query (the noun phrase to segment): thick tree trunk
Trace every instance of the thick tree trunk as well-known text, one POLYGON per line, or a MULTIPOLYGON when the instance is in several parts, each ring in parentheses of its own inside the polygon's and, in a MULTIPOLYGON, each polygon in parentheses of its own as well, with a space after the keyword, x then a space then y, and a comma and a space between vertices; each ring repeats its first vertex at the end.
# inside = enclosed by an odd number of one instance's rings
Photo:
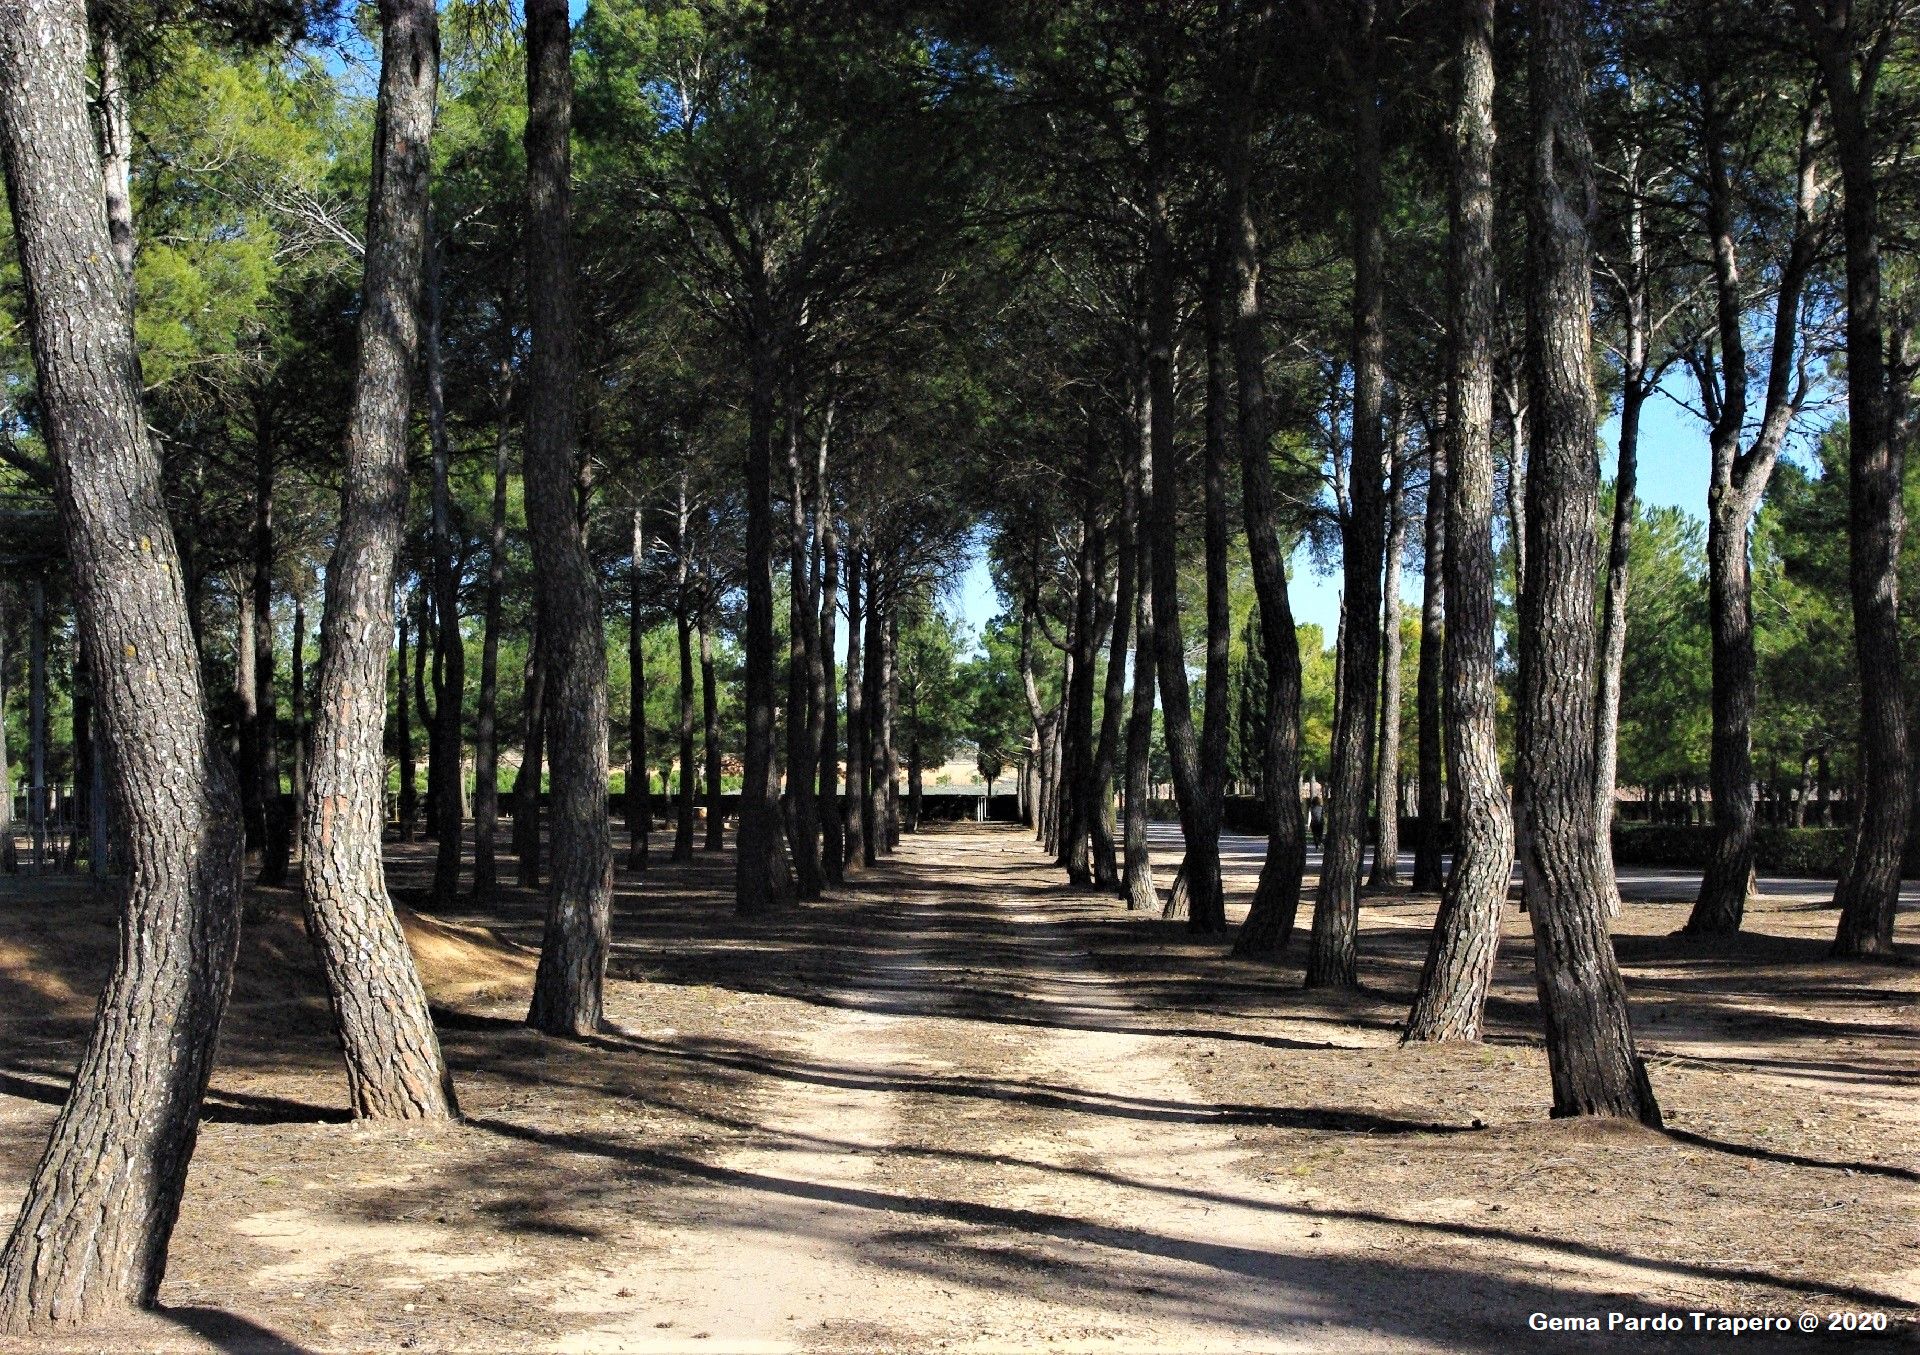
POLYGON ((1418 832, 1414 855, 1412 887, 1416 892, 1439 892, 1444 886, 1443 858, 1444 798, 1442 703, 1445 593, 1444 584, 1446 475, 1446 453, 1441 438, 1428 429, 1429 481, 1425 508, 1420 652, 1417 681, 1418 735, 1418 832))
POLYGON ((1342 530, 1345 634, 1340 666, 1340 697, 1332 736, 1326 838, 1306 974, 1307 987, 1357 987, 1358 900, 1372 766, 1371 749, 1379 675, 1383 503, 1384 293, 1383 281, 1384 195, 1373 0, 1360 0, 1349 55, 1354 279, 1352 305, 1353 409, 1350 466, 1350 509, 1342 530))
POLYGON ((286 881, 290 854, 287 810, 282 797, 279 768, 272 605, 275 544, 272 504, 275 464, 270 419, 263 409, 256 417, 255 476, 252 523, 253 565, 249 601, 252 611, 255 762, 250 770, 256 781, 263 830, 260 883, 276 887, 286 881))
POLYGON ((848 550, 846 574, 847 582, 848 636, 846 662, 846 744, 847 790, 842 806, 844 873, 856 874, 870 863, 866 832, 866 808, 868 801, 867 721, 865 708, 866 686, 864 658, 866 648, 863 583, 865 553, 856 545, 848 550))
POLYGON ((1428 509, 1445 512, 1444 586, 1447 617, 1443 642, 1445 730, 1455 833, 1454 855, 1406 1031, 1407 1041, 1479 1040, 1499 943, 1500 910, 1508 894, 1513 859, 1512 827, 1496 737, 1498 690, 1495 642, 1493 411, 1493 328, 1497 297, 1494 269, 1494 0, 1456 0, 1457 47, 1448 265, 1448 374, 1444 502, 1428 509))
POLYGON ((55 463, 55 492, 75 586, 79 638, 95 671, 97 709, 110 759, 116 817, 129 859, 118 952, 99 1003, 93 1030, 0 1258, 0 1329, 12 1334, 89 1323, 156 1298, 184 1185, 237 950, 241 852, 235 777, 208 722, 177 547, 168 523, 161 458, 146 429, 131 322, 131 293, 111 251, 101 171, 86 104, 87 29, 83 5, 51 2, 0 9, 0 146, 28 310, 43 426, 55 463))
POLYGON ((529 198, 528 288, 531 341, 524 486, 536 581, 535 598, 547 675, 547 733, 553 772, 548 908, 528 1024, 553 1035, 587 1036, 601 1027, 604 973, 609 943, 613 859, 608 807, 608 703, 599 582, 582 533, 584 510, 577 472, 577 384, 579 377, 570 214, 571 47, 566 0, 527 0, 526 13, 528 116, 525 134, 529 198))
MULTIPOLYGON (((419 331, 438 44, 436 12, 427 0, 390 0, 382 6, 383 54, 356 379, 349 419, 339 536, 327 577, 304 840, 308 848, 304 888, 309 930, 319 953, 346 1059, 352 1110, 364 1117, 442 1118, 456 1113, 452 1086, 411 954, 384 884, 381 850, 385 761, 381 746, 395 562, 406 515, 407 429, 419 331)), ((400 673, 404 797, 411 767, 404 661, 400 673)))
POLYGON ((434 714, 429 774, 436 858, 431 897, 435 909, 451 908, 458 896, 464 822, 463 721, 465 686, 465 650, 459 615, 459 575, 455 559, 450 482, 450 453, 446 424, 443 364, 441 353, 443 312, 440 241, 429 245, 424 363, 432 464, 430 516, 432 557, 431 586, 435 631, 433 662, 434 714))
POLYGON ((1406 527, 1404 484, 1407 455, 1399 437, 1392 452, 1392 468, 1388 502, 1389 525, 1384 562, 1380 714, 1374 797, 1377 821, 1375 854, 1369 884, 1376 888, 1397 886, 1400 881, 1398 866, 1399 844, 1400 725, 1402 645, 1400 607, 1401 558, 1404 552, 1406 527))
POLYGON ((489 540, 489 561, 483 608, 483 636, 475 734, 476 793, 474 806, 475 836, 473 897, 478 901, 488 900, 497 889, 498 779, 498 664, 506 559, 507 487, 510 474, 508 420, 511 403, 512 363, 504 359, 500 364, 500 388, 496 396, 496 438, 489 540))
MULTIPOLYGON (((644 508, 636 505, 631 512, 630 564, 627 577, 629 621, 628 632, 629 694, 627 738, 629 749, 624 801, 628 840, 627 869, 642 873, 649 867, 649 846, 653 815, 651 800, 651 745, 646 715, 647 691, 643 589, 646 543, 644 508)), ((681 627, 683 653, 686 645, 684 621, 681 627)), ((684 491, 680 519, 684 523, 684 491)), ((678 538, 684 544, 684 527, 678 538)), ((676 843, 675 859, 681 859, 676 843)), ((680 567, 684 576, 684 556, 680 567)))
POLYGON ((1527 475, 1528 568, 1520 624, 1532 637, 1522 654, 1521 699, 1525 725, 1519 769, 1529 820, 1523 859, 1527 902, 1535 938, 1536 980, 1545 1021, 1556 1116, 1616 1116, 1658 1126, 1661 1116, 1630 1028, 1625 992, 1606 925, 1609 865, 1598 831, 1593 772, 1595 519, 1598 493, 1591 363, 1591 259, 1583 205, 1592 170, 1585 128, 1584 9, 1574 0, 1534 0, 1529 82, 1532 174, 1528 202, 1527 370, 1535 430, 1527 475))
POLYGON ((697 618, 702 700, 702 735, 707 811, 703 850, 718 851, 724 847, 724 816, 721 805, 723 789, 716 668, 711 632, 704 609, 697 618))

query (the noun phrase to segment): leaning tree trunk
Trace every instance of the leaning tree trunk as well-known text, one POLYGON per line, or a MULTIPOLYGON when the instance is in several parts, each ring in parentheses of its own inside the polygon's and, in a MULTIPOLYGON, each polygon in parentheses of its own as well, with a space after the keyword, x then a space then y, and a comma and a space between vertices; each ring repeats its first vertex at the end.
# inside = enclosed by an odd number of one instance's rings
POLYGON ((1417 892, 1439 892, 1443 887, 1443 806, 1444 798, 1441 714, 1443 673, 1446 458, 1443 442, 1428 428, 1429 477, 1424 525, 1421 631, 1417 685, 1418 739, 1418 832, 1414 855, 1412 887, 1417 892))
POLYGON ((529 198, 528 288, 531 341, 524 482, 536 582, 535 598, 547 675, 547 735, 552 773, 552 820, 547 913, 528 1024, 551 1035, 587 1036, 600 1029, 610 925, 613 856, 608 807, 608 715, 606 666, 598 577, 586 548, 576 462, 578 361, 569 196, 571 86, 567 0, 527 0, 525 38, 529 109, 525 135, 529 198))
POLYGON ((440 242, 429 245, 424 365, 432 464, 430 517, 432 554, 431 591, 435 621, 434 684, 435 717, 431 725, 430 781, 436 858, 431 897, 435 908, 449 908, 458 898, 464 824, 463 720, 465 687, 465 649, 459 614, 459 575, 455 558, 441 340, 443 306, 440 242))
POLYGON ((1384 292, 1383 287, 1384 197, 1373 0, 1361 0, 1350 57, 1354 281, 1352 304, 1353 393, 1349 509, 1343 532, 1345 644, 1340 661, 1340 694, 1332 736, 1326 838, 1305 980, 1308 987, 1357 987, 1358 899, 1372 765, 1371 748, 1379 674, 1383 502, 1384 292))
POLYGON ((865 832, 867 793, 867 723, 865 709, 866 685, 864 663, 865 647, 863 598, 864 552, 855 545, 848 549, 846 573, 848 632, 846 663, 846 747, 847 787, 842 806, 844 873, 856 874, 869 864, 865 832))
POLYGON ((510 361, 500 362, 501 389, 496 398, 496 440, 490 525, 488 574, 483 604, 483 634, 475 735, 476 790, 474 807, 475 835, 473 896, 477 902, 489 899, 497 888, 498 778, 498 665, 502 599, 504 587, 508 480, 509 476, 508 431, 512 368, 510 361))
MULTIPOLYGON (((352 1108, 357 1116, 434 1119, 456 1113, 452 1087, 417 971, 384 883, 381 853, 385 760, 381 743, 395 563, 406 516, 409 406, 416 363, 438 50, 436 14, 428 0, 392 0, 382 7, 384 44, 357 368, 349 419, 339 535, 327 578, 304 839, 309 850, 303 878, 309 930, 319 953, 346 1059, 352 1108)), ((404 666, 399 675, 401 711, 407 704, 404 666)))
POLYGON ((165 503, 162 459, 147 431, 131 323, 132 300, 109 241, 100 166, 86 101, 87 31, 83 5, 49 2, 0 8, 0 144, 28 311, 43 428, 53 453, 55 489, 75 590, 80 639, 94 668, 101 735, 109 751, 116 819, 130 864, 121 910, 121 945, 101 997, 93 1030, 0 1258, 0 1329, 9 1333, 94 1322, 130 1305, 155 1302, 182 1194, 236 955, 242 850, 234 775, 209 723, 179 558, 165 503))
POLYGON ((1591 259, 1583 205, 1592 170, 1585 126, 1584 10, 1577 0, 1534 0, 1529 84, 1532 170, 1528 206, 1527 370, 1534 431, 1527 487, 1528 562, 1520 625, 1532 638, 1522 653, 1521 702, 1524 727, 1519 770, 1529 820, 1523 857, 1527 902, 1535 938, 1536 981, 1545 1022, 1555 1116, 1615 1116, 1658 1126, 1661 1116, 1632 1035, 1624 987, 1606 925, 1608 862, 1598 838, 1593 772, 1595 522, 1598 492, 1591 362, 1591 259))
POLYGON ((1377 818, 1376 849, 1369 884, 1374 887, 1398 886, 1401 675, 1402 647, 1399 592, 1406 527, 1404 484, 1406 457, 1403 445, 1394 447, 1388 504, 1389 526, 1385 551, 1383 594, 1381 700, 1374 798, 1377 818))
POLYGON ((1512 826, 1497 742, 1498 675, 1496 666, 1493 433, 1493 329, 1497 298, 1494 268, 1494 0, 1456 0, 1457 46, 1449 241, 1444 587, 1447 613, 1443 647, 1446 745, 1455 838, 1454 855, 1406 1031, 1407 1041, 1478 1040, 1498 950, 1501 908, 1508 894, 1513 858, 1512 826))

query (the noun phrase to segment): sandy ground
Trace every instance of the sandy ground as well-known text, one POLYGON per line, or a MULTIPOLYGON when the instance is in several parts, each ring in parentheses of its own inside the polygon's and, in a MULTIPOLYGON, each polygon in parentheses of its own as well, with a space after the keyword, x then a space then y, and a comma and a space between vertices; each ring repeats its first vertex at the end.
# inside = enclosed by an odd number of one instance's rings
MULTIPOLYGON (((1102 897, 1070 893, 1022 832, 966 824, 909 838, 899 856, 826 902, 772 924, 732 918, 730 859, 706 856, 621 882, 607 1033, 585 1044, 549 1040, 521 1026, 540 902, 531 892, 412 927, 467 1118, 445 1129, 354 1126, 292 894, 250 937, 159 1313, 64 1348, 197 1350, 1120 1351, 1851 1348, 1858 1335, 1573 1334, 1532 1331, 1528 1318, 1682 1315, 1884 1314, 1901 1346, 1920 1298, 1920 970, 1827 961, 1831 913, 1798 892, 1770 895, 1734 943, 1674 939, 1686 899, 1635 890, 1617 941, 1670 1132, 1549 1122, 1525 918, 1512 915, 1483 1047, 1405 1050, 1396 1043, 1435 902, 1399 892, 1367 900, 1360 995, 1304 994, 1297 961, 1255 966, 1102 897)), ((114 929, 82 885, 0 880, 0 974, 7 1057, 0 1075, 0 1199, 16 1201, 79 1047, 114 929)), ((418 903, 426 857, 418 845, 394 849, 397 894, 418 903)), ((1249 892, 1258 854, 1230 853, 1230 887, 1249 892)))

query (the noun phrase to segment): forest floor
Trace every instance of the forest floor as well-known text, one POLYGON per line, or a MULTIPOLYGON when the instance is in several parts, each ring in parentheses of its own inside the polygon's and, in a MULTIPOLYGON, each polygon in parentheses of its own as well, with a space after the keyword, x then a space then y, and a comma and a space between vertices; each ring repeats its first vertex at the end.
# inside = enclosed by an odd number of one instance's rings
MULTIPOLYGON (((666 864, 620 883, 606 1034, 581 1044, 541 1037, 522 1026, 541 901, 512 889, 493 907, 411 924, 466 1118, 441 1128, 352 1125, 324 1001, 289 890, 274 892, 275 918, 251 928, 159 1311, 64 1348, 252 1351, 1403 1350, 1849 1348, 1854 1337, 1558 1334, 1529 1330, 1529 1316, 1686 1315, 1886 1314, 1901 1345, 1920 1299, 1920 969, 1826 959, 1832 913, 1803 899, 1768 898, 1731 942, 1675 938, 1686 900, 1632 899, 1617 929, 1639 1033, 1670 1130, 1550 1121, 1525 918, 1510 910, 1484 1046, 1403 1049, 1396 1043, 1436 901, 1399 892, 1367 899, 1359 994, 1303 993, 1298 959, 1257 966, 1102 897, 1069 893, 1024 832, 959 824, 908 837, 899 854, 829 900, 772 923, 732 916, 730 855, 666 864)), ((77 880, 0 878, 0 1201, 17 1202, 84 1037, 115 933, 110 912, 77 880)), ((395 895, 422 902, 430 848, 394 847, 395 895)), ((1230 889, 1251 892, 1250 865, 1235 857, 1230 889)), ((1901 941, 1920 945, 1920 916, 1906 912, 1901 941)))

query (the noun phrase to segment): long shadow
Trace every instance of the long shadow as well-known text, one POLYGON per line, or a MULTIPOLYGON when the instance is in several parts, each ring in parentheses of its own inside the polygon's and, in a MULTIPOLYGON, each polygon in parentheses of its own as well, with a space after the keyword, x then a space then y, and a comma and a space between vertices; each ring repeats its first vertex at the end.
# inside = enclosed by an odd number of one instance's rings
MULTIPOLYGON (((209 1091, 203 1105, 202 1122, 262 1126, 321 1122, 345 1123, 352 1117, 344 1107, 324 1107, 275 1096, 225 1091, 209 1091)), ((53 1106, 63 1105, 69 1095, 70 1078, 38 1078, 23 1076, 16 1071, 0 1070, 0 1093, 53 1106)))
POLYGON ((154 1309, 157 1315, 192 1332, 221 1350, 236 1355, 309 1355, 309 1348, 296 1344, 273 1330, 227 1310, 200 1306, 161 1306, 154 1309))
POLYGON ((1826 1160, 1715 1138, 1695 1132, 1668 1127, 1662 1131, 1669 1137, 1691 1145, 1742 1157, 1801 1167, 1873 1175, 1920 1183, 1920 1171, 1889 1164, 1826 1160))
MULTIPOLYGON (((669 1175, 811 1202, 986 1226, 1092 1244, 1156 1258, 1196 1263, 1251 1278, 1271 1277, 1276 1253, 1260 1249, 1171 1237, 1140 1229, 1103 1224, 1049 1211, 960 1200, 935 1199, 872 1188, 805 1181, 711 1164, 682 1154, 622 1145, 589 1134, 550 1132, 484 1117, 468 1121, 472 1126, 503 1137, 559 1151, 603 1157, 669 1175)), ((1331 1219, 1530 1247, 1619 1264, 1653 1272, 1772 1287, 1796 1293, 1834 1297, 1877 1307, 1910 1309, 1916 1306, 1900 1297, 1862 1288, 1805 1280, 1755 1268, 1694 1261, 1664 1261, 1563 1239, 1545 1239, 1510 1229, 1407 1219, 1367 1210, 1297 1208, 1275 1204, 1275 1211, 1310 1219, 1331 1219)))

